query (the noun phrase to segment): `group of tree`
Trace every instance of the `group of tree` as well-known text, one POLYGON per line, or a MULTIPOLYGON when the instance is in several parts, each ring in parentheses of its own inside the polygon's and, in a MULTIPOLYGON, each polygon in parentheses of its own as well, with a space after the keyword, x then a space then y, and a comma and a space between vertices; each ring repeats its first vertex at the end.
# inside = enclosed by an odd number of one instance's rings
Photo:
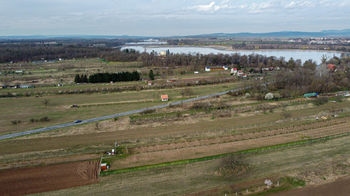
POLYGON ((88 75, 80 75, 78 73, 75 77, 75 83, 104 83, 115 82, 132 81, 136 81, 140 80, 140 73, 136 71, 132 72, 128 72, 110 73, 97 73, 93 74, 88 77, 86 76, 88 75))
POLYGON ((88 83, 89 81, 89 80, 87 76, 88 75, 82 75, 76 74, 75 79, 74 77, 74 82, 77 83, 88 83))
POLYGON ((313 92, 324 93, 337 91, 342 90, 348 90, 350 87, 350 58, 343 56, 342 58, 334 57, 328 60, 323 60, 323 63, 317 67, 312 61, 306 61, 303 66, 294 65, 293 69, 288 68, 275 74, 272 78, 275 82, 272 86, 273 90, 279 89, 283 92, 284 96, 291 96, 300 95, 304 93, 313 92), (333 63, 336 67, 335 71, 334 69, 329 69, 328 65, 333 63))

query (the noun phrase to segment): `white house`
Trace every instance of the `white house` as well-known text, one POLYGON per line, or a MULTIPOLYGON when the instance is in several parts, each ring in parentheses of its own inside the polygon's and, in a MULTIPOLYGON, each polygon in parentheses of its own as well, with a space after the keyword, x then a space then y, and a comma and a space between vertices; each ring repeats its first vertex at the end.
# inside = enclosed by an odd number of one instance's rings
POLYGON ((242 70, 240 70, 237 72, 237 76, 242 76, 244 74, 242 70))
POLYGON ((205 67, 205 71, 208 72, 212 71, 211 70, 211 68, 209 67, 205 67))
POLYGON ((238 71, 238 69, 236 68, 232 68, 231 70, 231 74, 232 74, 236 75, 238 71))

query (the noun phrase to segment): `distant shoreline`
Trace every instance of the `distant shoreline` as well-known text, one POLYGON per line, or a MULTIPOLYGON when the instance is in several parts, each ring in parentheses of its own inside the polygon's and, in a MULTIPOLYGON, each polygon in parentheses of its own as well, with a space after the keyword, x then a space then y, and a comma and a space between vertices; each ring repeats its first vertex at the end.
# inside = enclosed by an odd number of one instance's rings
POLYGON ((235 52, 236 51, 310 51, 321 52, 340 53, 338 54, 346 53, 350 54, 350 52, 346 52, 333 50, 326 50, 306 49, 251 49, 253 50, 245 49, 233 49, 232 47, 220 45, 124 45, 120 48, 134 47, 153 48, 177 48, 186 47, 203 48, 207 48, 219 50, 235 52))

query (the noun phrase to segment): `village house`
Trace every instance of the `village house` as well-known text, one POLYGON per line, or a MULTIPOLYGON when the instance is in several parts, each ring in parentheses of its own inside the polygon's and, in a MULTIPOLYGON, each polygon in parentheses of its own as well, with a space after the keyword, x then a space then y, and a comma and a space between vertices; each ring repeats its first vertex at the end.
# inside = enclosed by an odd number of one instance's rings
POLYGON ((161 95, 161 101, 165 102, 169 100, 169 99, 168 95, 161 95))
POLYGON ((238 77, 243 76, 243 74, 244 74, 242 70, 240 70, 237 72, 237 76, 240 76, 238 77))
POLYGON ((224 71, 229 69, 228 66, 223 65, 221 66, 216 66, 208 67, 210 66, 205 67, 205 71, 207 72, 214 71, 224 71))
POLYGON ((327 69, 333 72, 336 71, 336 65, 332 64, 328 64, 327 67, 327 69))

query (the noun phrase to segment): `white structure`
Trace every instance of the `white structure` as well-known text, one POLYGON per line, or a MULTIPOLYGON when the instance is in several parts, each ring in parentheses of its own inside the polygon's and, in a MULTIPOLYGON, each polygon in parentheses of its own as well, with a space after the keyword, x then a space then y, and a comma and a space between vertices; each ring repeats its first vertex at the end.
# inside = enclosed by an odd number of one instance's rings
POLYGON ((166 56, 167 52, 166 54, 166 51, 161 51, 159 55, 162 56, 166 56))
POLYGON ((236 68, 232 68, 231 70, 231 74, 236 75, 238 71, 238 69, 236 68))
POLYGON ((205 71, 208 72, 212 71, 211 70, 211 68, 209 67, 205 67, 205 71))
POLYGON ((244 74, 242 70, 240 70, 237 72, 237 76, 243 76, 243 74, 244 74))
POLYGON ((268 188, 272 186, 273 184, 271 180, 267 179, 265 179, 264 183, 268 188))

